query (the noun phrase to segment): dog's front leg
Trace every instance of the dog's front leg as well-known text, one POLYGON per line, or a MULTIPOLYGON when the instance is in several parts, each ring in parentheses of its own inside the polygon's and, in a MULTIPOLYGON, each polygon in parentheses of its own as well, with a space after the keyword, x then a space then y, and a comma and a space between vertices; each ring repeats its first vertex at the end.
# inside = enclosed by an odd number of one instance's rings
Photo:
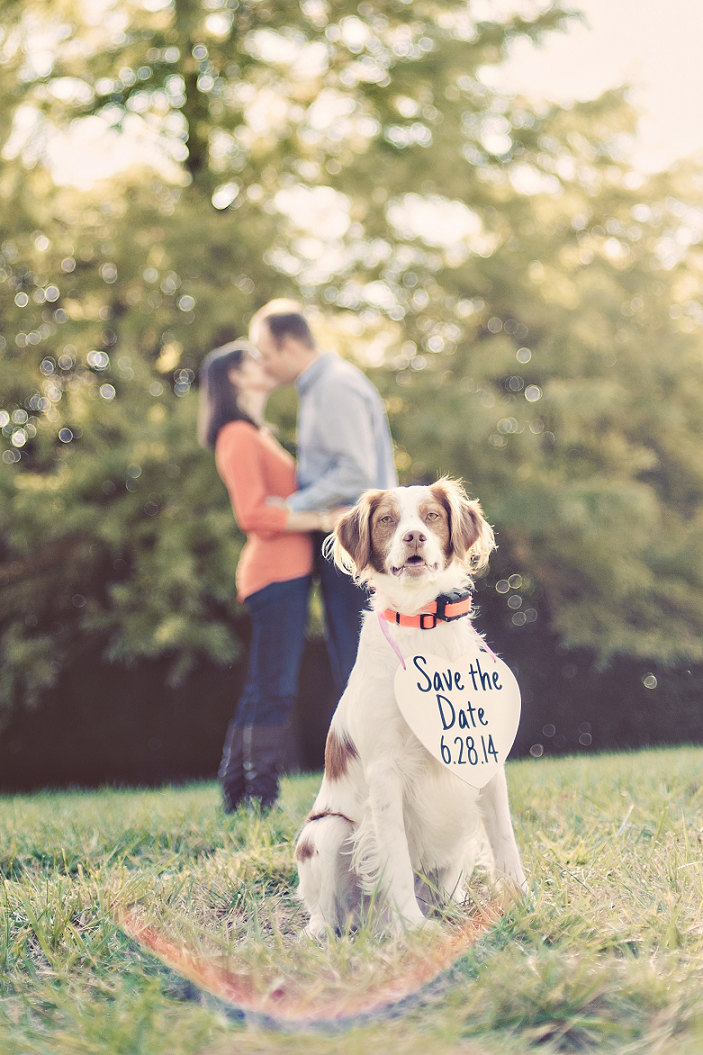
POLYGON ((494 858, 496 874, 499 880, 513 882, 521 892, 526 892, 527 884, 523 870, 511 820, 505 771, 502 766, 489 783, 482 789, 479 800, 483 817, 485 828, 494 858))
POLYGON ((374 833, 375 871, 379 878, 380 886, 390 909, 401 926, 416 927, 425 921, 416 899, 414 877, 404 820, 402 778, 393 764, 385 761, 373 763, 367 770, 369 801, 374 833))

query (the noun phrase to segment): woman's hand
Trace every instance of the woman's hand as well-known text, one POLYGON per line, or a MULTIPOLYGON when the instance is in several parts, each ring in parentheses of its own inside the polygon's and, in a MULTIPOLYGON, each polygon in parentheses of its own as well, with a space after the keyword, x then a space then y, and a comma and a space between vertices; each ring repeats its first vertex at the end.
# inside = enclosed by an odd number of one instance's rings
MULTIPOLYGON (((298 511, 289 509, 284 530, 288 532, 321 532, 328 534, 332 532, 340 518, 354 506, 348 505, 328 510, 316 510, 298 511)), ((267 504, 288 508, 285 499, 271 496, 266 499, 267 504)))
POLYGON ((343 515, 347 513, 353 506, 341 506, 330 510, 320 511, 320 530, 328 534, 332 532, 343 515))

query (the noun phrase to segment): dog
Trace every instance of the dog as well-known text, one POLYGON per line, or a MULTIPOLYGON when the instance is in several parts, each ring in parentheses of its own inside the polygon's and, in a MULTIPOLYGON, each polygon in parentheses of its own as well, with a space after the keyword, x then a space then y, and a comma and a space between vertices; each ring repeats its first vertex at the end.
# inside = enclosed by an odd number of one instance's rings
POLYGON ((448 594, 455 611, 468 613, 473 574, 485 568, 496 542, 478 502, 469 500, 460 482, 444 477, 435 484, 366 491, 354 508, 342 517, 326 543, 335 564, 371 590, 371 608, 365 612, 356 662, 332 719, 326 743, 324 774, 320 790, 297 842, 295 854, 299 878, 299 893, 310 915, 306 933, 316 939, 359 926, 364 907, 374 903, 384 928, 396 932, 424 925, 427 917, 421 906, 439 897, 461 903, 467 898, 466 881, 472 869, 471 852, 484 831, 491 849, 496 879, 523 892, 526 883, 513 830, 503 766, 481 791, 472 788, 431 755, 406 724, 394 697, 394 677, 401 655, 430 648, 434 655, 457 659, 475 636, 469 617, 433 618, 422 615, 448 594))

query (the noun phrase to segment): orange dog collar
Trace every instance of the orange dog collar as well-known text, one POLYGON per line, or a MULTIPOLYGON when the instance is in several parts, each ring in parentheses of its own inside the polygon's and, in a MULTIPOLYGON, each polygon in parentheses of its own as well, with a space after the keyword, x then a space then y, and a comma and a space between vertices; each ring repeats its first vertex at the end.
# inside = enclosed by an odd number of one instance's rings
POLYGON ((433 601, 428 604, 418 613, 414 615, 407 615, 390 608, 384 610, 379 613, 385 620, 400 626, 423 629, 434 629, 439 622, 450 622, 468 615, 472 606, 472 598, 470 594, 456 595, 441 595, 433 601))

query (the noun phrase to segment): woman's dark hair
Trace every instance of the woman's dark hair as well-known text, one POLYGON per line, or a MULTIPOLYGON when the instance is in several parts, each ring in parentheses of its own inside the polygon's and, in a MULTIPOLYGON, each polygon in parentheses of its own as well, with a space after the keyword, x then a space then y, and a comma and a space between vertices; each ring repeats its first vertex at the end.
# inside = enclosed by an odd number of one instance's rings
POLYGON ((236 340, 215 349, 208 354, 202 364, 200 374, 200 398, 198 436, 200 443, 211 450, 215 449, 217 437, 222 427, 232 421, 243 420, 255 425, 251 418, 240 409, 237 400, 237 393, 229 378, 229 372, 239 367, 247 354, 255 354, 253 346, 244 340, 236 340))

